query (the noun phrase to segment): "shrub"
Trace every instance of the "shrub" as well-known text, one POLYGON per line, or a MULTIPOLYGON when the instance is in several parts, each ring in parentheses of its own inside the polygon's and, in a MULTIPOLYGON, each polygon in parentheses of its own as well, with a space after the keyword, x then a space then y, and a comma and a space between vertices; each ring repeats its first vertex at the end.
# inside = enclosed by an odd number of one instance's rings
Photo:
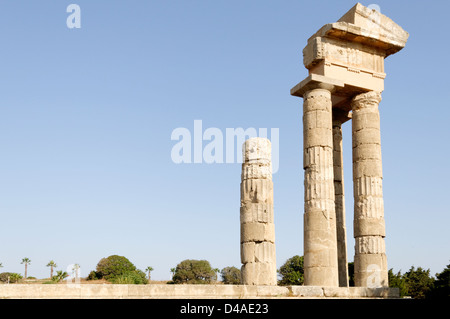
POLYGON ((147 284, 148 281, 147 281, 145 273, 140 270, 134 270, 136 271, 128 272, 110 279, 111 283, 116 284, 147 284))
POLYGON ((89 280, 96 280, 101 279, 99 275, 98 273, 97 275, 97 272, 93 270, 94 271, 91 271, 86 279, 89 280))
POLYGON ((16 273, 13 273, 5 272, 0 274, 0 281, 6 283, 8 283, 8 277, 9 279, 9 283, 14 283, 22 279, 22 276, 20 274, 16 273))
POLYGON ((241 272, 238 268, 234 267, 226 267, 221 270, 221 274, 222 280, 224 284, 233 284, 237 285, 241 283, 241 272))
POLYGON ((102 258, 97 265, 96 269, 96 273, 97 279, 103 278, 107 280, 120 276, 126 273, 135 271, 136 267, 125 257, 116 255, 112 255, 106 258, 102 258))
POLYGON ((210 283, 215 277, 215 273, 210 264, 207 260, 185 260, 177 265, 173 278, 173 282, 177 284, 183 283, 190 284, 201 284, 210 283))

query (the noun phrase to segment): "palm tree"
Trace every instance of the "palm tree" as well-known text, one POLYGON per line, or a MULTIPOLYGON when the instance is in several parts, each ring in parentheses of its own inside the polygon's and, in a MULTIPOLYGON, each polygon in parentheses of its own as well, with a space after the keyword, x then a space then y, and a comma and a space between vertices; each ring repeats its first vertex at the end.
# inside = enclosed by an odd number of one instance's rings
POLYGON ((57 265, 52 259, 47 265, 47 267, 51 267, 51 273, 50 280, 53 276, 53 271, 55 267, 56 269, 57 265))
POLYGON ((63 272, 62 270, 58 271, 57 271, 56 275, 51 279, 57 282, 58 282, 62 281, 64 278, 68 277, 68 276, 67 272, 63 272))
POLYGON ((150 272, 154 270, 153 267, 149 266, 144 270, 148 272, 148 280, 150 284, 151 275, 150 277, 150 272))
POLYGON ((177 268, 171 268, 170 271, 172 274, 172 281, 173 279, 174 274, 175 276, 176 269, 177 268))
POLYGON ((24 259, 23 257, 21 264, 25 264, 25 279, 27 279, 27 267, 29 263, 30 265, 31 261, 29 258, 25 257, 24 259))

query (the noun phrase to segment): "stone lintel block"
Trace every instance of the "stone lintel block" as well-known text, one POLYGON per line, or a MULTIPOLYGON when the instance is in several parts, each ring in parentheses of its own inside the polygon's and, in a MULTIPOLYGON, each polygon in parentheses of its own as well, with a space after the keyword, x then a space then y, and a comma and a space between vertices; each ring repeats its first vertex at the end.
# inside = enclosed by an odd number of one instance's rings
POLYGON ((296 85, 290 90, 290 94, 294 96, 303 97, 306 92, 317 89, 325 89, 331 91, 335 90, 337 88, 344 88, 344 82, 337 79, 334 79, 320 75, 316 74, 311 74, 302 81, 296 85))
POLYGON ((386 236, 385 229, 385 222, 384 218, 355 218, 354 221, 354 236, 355 238, 363 236, 379 236, 384 237, 386 236))
POLYGON ((262 242, 266 241, 274 243, 275 241, 275 228, 273 223, 267 223, 251 222, 247 223, 241 224, 241 243, 250 242, 262 242))

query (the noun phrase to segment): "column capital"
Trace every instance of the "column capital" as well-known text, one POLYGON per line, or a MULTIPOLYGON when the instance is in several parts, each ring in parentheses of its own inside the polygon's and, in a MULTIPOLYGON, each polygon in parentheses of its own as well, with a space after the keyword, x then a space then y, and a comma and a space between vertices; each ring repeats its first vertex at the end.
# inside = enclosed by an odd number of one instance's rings
POLYGON ((381 101, 382 100, 380 92, 372 91, 370 91, 365 93, 359 94, 353 97, 351 101, 352 110, 357 110, 365 108, 378 107, 378 105, 381 101))

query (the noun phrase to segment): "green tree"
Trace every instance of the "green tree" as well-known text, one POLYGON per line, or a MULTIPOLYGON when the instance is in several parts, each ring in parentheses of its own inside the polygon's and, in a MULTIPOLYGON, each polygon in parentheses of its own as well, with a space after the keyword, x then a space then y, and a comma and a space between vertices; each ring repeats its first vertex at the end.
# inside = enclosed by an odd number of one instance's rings
POLYGON ((151 277, 151 273, 150 275, 151 271, 155 270, 152 268, 154 267, 149 266, 144 270, 148 272, 148 281, 150 284, 151 277))
POLYGON ((241 283, 241 271, 237 268, 233 266, 234 267, 226 267, 221 270, 221 274, 222 280, 224 284, 230 284, 237 285, 241 283))
POLYGON ((389 287, 394 287, 399 288, 399 297, 403 297, 408 295, 408 289, 406 281, 402 274, 401 275, 400 271, 396 274, 394 274, 393 269, 389 269, 388 274, 389 287))
POLYGON ((304 281, 304 256, 295 255, 287 260, 280 268, 277 272, 281 278, 278 282, 279 285, 303 285, 304 281))
POLYGON ((425 270, 419 266, 416 270, 413 265, 409 271, 404 274, 404 278, 407 286, 407 292, 410 297, 417 299, 424 299, 427 295, 433 288, 434 280, 430 275, 430 270, 425 270))
POLYGON ((176 270, 175 266, 174 268, 171 268, 170 271, 172 274, 172 279, 173 281, 173 277, 175 274, 176 270))
POLYGON ((427 297, 429 297, 435 299, 449 299, 450 301, 450 264, 446 266, 446 267, 441 273, 437 273, 436 275, 436 279, 434 283, 434 286, 431 291, 427 297))
POLYGON ((96 274, 98 278, 103 278, 107 280, 111 279, 118 276, 122 275, 128 272, 132 272, 136 270, 135 265, 129 261, 126 257, 116 255, 112 255, 106 258, 102 258, 97 265, 96 270, 96 274))
POLYGON ((27 279, 27 267, 29 263, 30 265, 31 261, 29 258, 25 257, 24 259, 23 257, 21 264, 25 264, 25 279, 27 279))
POLYGON ((213 279, 215 277, 215 273, 209 262, 206 260, 184 260, 177 265, 173 279, 174 284, 201 284, 210 283, 213 279))
POLYGON ((54 277, 53 276, 53 271, 55 267, 56 269, 57 265, 52 259, 46 266, 48 267, 52 267, 50 269, 50 278, 54 277))

